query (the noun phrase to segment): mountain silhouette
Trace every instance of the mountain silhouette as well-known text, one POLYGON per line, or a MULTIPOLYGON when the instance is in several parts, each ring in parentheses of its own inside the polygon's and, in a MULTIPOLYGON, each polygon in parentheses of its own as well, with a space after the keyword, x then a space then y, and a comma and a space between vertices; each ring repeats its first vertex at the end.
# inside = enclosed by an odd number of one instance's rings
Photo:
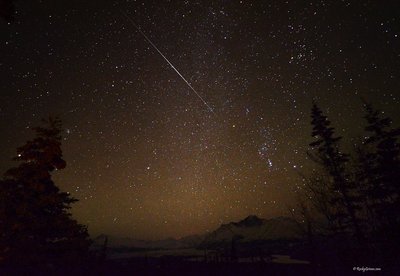
POLYGON ((203 248, 215 244, 228 243, 235 237, 241 237, 242 242, 264 241, 277 240, 290 240, 299 238, 296 222, 293 219, 285 217, 280 217, 269 219, 262 219, 256 216, 252 215, 238 222, 233 222, 221 225, 219 228, 207 235, 205 237, 201 245, 203 248))
MULTIPOLYGON (((293 219, 286 217, 278 217, 270 219, 263 219, 254 215, 250 215, 244 219, 237 222, 232 222, 222 225, 210 233, 202 235, 192 235, 177 239, 170 238, 162 240, 144 240, 122 237, 108 237, 108 243, 110 248, 122 248, 161 249, 193 248, 200 247, 206 247, 210 245, 231 242, 232 238, 237 237, 241 237, 241 242, 264 241, 288 239, 289 240, 299 238, 297 230, 297 225, 293 219)), ((105 235, 100 235, 94 239, 94 246, 99 247, 104 243, 105 235)))

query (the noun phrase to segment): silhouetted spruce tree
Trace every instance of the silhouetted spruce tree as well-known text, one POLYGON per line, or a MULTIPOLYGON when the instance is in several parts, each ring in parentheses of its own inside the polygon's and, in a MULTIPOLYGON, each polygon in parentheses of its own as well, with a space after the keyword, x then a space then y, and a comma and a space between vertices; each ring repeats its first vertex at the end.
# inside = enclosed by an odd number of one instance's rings
MULTIPOLYGON (((325 233, 330 230, 334 234, 341 230, 340 224, 337 217, 338 210, 337 206, 333 206, 331 203, 335 196, 332 193, 332 187, 328 185, 330 177, 328 177, 325 171, 317 170, 319 171, 314 171, 311 175, 307 177, 303 176, 304 184, 304 192, 303 196, 305 200, 309 201, 314 211, 314 219, 318 220, 320 225, 320 232, 325 233)), ((302 210, 301 205, 296 209, 302 210)))
POLYGON ((29 141, 23 146, 17 149, 17 156, 15 160, 20 162, 19 166, 11 169, 6 172, 4 180, 0 182, 0 263, 10 264, 65 263, 74 262, 86 256, 90 242, 86 227, 79 224, 72 218, 69 211, 71 204, 77 201, 67 193, 61 192, 52 179, 51 172, 65 168, 66 164, 62 157, 61 142, 61 135, 62 129, 60 120, 50 118, 44 121, 48 126, 33 128, 37 135, 33 140, 29 141))
POLYGON ((349 156, 340 151, 339 144, 341 137, 335 137, 334 132, 334 128, 330 126, 330 121, 323 114, 319 107, 314 103, 312 107, 312 114, 311 112, 313 130, 312 135, 316 140, 309 144, 311 148, 310 157, 315 161, 322 166, 331 179, 330 183, 327 183, 330 194, 329 196, 330 200, 329 204, 333 206, 336 213, 335 218, 340 226, 345 230, 351 228, 360 243, 363 239, 363 235, 357 213, 359 202, 359 198, 355 192, 355 183, 351 181, 346 169, 346 164, 349 160, 349 156))
POLYGON ((362 198, 362 214, 367 223, 364 228, 366 232, 372 232, 376 231, 379 226, 381 218, 377 217, 377 212, 374 211, 374 207, 376 206, 376 199, 374 199, 375 189, 372 188, 375 184, 371 173, 374 169, 374 165, 376 161, 374 158, 375 157, 372 153, 370 145, 365 144, 365 141, 361 141, 361 143, 355 145, 355 150, 356 158, 354 164, 354 177, 357 184, 359 193, 362 198))
POLYGON ((400 135, 400 128, 395 129, 391 128, 392 121, 390 118, 382 116, 383 112, 374 109, 371 104, 365 104, 366 115, 364 117, 368 123, 364 130, 368 133, 363 146, 359 151, 358 158, 360 168, 358 175, 359 180, 363 185, 362 190, 368 202, 368 208, 372 214, 374 220, 378 221, 379 227, 396 232, 399 225, 400 203, 400 144, 397 142, 400 135))

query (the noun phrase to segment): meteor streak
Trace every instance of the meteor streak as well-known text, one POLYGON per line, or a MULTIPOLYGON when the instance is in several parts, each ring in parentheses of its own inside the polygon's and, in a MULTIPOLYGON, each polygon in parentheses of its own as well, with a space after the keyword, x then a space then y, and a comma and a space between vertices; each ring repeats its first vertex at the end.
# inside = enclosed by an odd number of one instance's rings
POLYGON ((215 114, 212 108, 211 107, 201 96, 192 86, 186 79, 176 68, 167 58, 157 47, 146 35, 140 28, 127 14, 122 11, 121 12, 132 24, 139 32, 152 46, 164 59, 171 67, 181 78, 187 85, 198 97, 208 108, 213 114, 215 114))

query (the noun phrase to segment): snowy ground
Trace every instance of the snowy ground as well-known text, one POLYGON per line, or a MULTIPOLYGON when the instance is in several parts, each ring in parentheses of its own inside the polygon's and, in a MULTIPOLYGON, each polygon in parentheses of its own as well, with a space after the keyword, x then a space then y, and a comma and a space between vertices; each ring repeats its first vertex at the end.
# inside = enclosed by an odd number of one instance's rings
POLYGON ((183 257, 188 256, 197 257, 195 256, 202 257, 204 256, 204 252, 203 250, 191 249, 167 249, 163 250, 150 250, 146 251, 130 252, 125 252, 121 253, 117 252, 110 252, 109 257, 109 259, 120 259, 138 257, 151 257, 156 258, 154 257, 171 256, 181 256, 183 257))
MULTIPOLYGON (((157 250, 151 250, 143 252, 110 252, 109 259, 123 259, 139 257, 143 257, 156 258, 166 256, 172 256, 187 257, 187 260, 192 261, 204 261, 204 251, 190 248, 191 249, 179 249, 157 250)), ((293 259, 288 255, 271 255, 272 258, 271 263, 288 264, 309 264, 309 262, 303 260, 293 259)), ((237 262, 244 263, 250 263, 255 262, 255 258, 239 258, 237 262)))

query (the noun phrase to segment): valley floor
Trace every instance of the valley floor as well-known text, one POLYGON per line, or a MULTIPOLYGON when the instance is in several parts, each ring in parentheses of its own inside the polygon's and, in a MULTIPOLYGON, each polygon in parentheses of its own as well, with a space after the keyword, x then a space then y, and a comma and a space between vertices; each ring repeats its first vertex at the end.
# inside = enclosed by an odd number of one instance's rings
MULTIPOLYGON (((80 267, 66 267, 59 269, 50 267, 42 268, 20 268, 16 270, 6 270, 0 271, 2 275, 97 275, 141 275, 175 275, 211 275, 221 276, 224 275, 244 275, 248 276, 255 275, 355 275, 362 273, 362 271, 358 271, 351 267, 337 267, 333 265, 328 267, 316 266, 304 263, 251 262, 215 262, 191 261, 185 258, 174 256, 167 256, 163 257, 138 257, 125 259, 109 260, 102 263, 92 264, 80 267)), ((368 275, 375 275, 375 273, 387 275, 396 275, 396 271, 392 269, 388 270, 383 271, 368 272, 368 275)))

